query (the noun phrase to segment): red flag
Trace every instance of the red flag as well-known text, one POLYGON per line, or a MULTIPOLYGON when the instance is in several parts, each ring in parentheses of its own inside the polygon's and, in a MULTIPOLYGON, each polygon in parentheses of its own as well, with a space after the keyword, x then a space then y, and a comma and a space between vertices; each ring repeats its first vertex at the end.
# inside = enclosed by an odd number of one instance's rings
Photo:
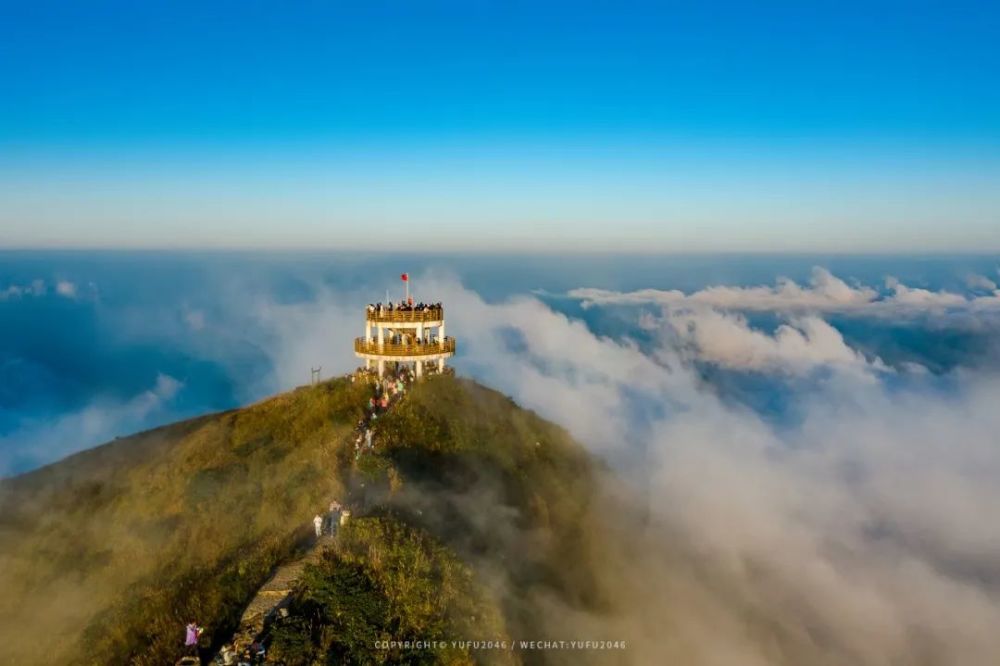
POLYGON ((401 276, 401 280, 405 282, 407 282, 409 278, 407 273, 403 273, 401 276))

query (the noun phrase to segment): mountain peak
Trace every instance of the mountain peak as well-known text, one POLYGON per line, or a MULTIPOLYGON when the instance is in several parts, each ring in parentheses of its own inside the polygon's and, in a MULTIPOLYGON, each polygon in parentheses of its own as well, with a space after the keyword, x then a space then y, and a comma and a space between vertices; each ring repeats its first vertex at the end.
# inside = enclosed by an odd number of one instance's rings
POLYGON ((203 648, 215 649, 232 638, 247 605, 276 570, 313 548, 312 519, 334 499, 351 508, 353 517, 302 573, 287 601, 285 615, 270 622, 264 639, 284 663, 305 663, 326 653, 357 662, 427 653, 449 661, 472 658, 470 649, 381 651, 359 637, 481 639, 484 631, 499 641, 539 620, 538 608, 518 602, 510 589, 541 582, 558 592, 574 585, 559 568, 580 535, 580 522, 593 494, 590 459, 564 430, 517 406, 511 399, 474 382, 442 373, 406 387, 385 411, 369 402, 384 385, 364 371, 277 395, 247 407, 174 424, 117 440, 0 484, 1 544, 4 641, 10 657, 26 662, 160 664, 181 657, 183 625, 192 620, 204 627, 203 648), (365 620, 365 630, 352 639, 338 629, 365 620), (374 430, 370 448, 362 437, 367 429, 374 430))

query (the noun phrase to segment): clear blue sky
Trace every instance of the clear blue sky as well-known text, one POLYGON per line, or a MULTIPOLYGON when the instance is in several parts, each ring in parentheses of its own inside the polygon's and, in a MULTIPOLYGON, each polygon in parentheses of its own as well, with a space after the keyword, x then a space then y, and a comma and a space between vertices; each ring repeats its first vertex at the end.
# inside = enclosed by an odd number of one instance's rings
POLYGON ((1000 250, 1000 7, 995 3, 806 3, 454 2, 175 2, 4 2, 0 8, 0 247, 397 247, 691 250, 1000 250))

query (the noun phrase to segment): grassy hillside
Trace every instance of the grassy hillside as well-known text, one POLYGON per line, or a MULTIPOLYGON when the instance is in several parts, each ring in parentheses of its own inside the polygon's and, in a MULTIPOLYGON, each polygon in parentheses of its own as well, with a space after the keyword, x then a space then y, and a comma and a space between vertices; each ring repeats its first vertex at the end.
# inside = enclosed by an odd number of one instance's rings
POLYGON ((364 387, 341 380, 303 389, 239 410, 200 418, 121 439, 0 484, 0 628, 0 645, 4 645, 6 663, 163 664, 165 655, 177 652, 179 627, 193 617, 221 636, 237 622, 243 601, 256 590, 276 562, 290 556, 309 518, 333 496, 341 496, 351 456, 346 437, 361 415, 368 395, 364 387))
MULTIPOLYGON (((0 638, 9 658, 23 663, 164 664, 179 655, 183 624, 197 619, 217 644, 231 634, 247 601, 277 564, 293 557, 308 535, 309 518, 332 498, 348 499, 356 516, 317 565, 308 568, 286 616, 272 627, 272 656, 282 663, 507 663, 521 661, 521 654, 461 646, 430 650, 404 647, 376 648, 376 641, 553 639, 561 636, 563 615, 601 612, 610 603, 597 574, 602 560, 600 499, 595 481, 598 470, 563 430, 518 407, 512 400, 470 381, 441 376, 422 382, 376 424, 376 451, 355 459, 350 437, 370 393, 367 385, 338 380, 286 394, 244 409, 200 418, 116 441, 0 485, 0 638)), ((528 661, 557 660, 559 653, 537 654, 528 661)))
MULTIPOLYGON (((487 636, 498 640, 506 637, 503 620, 497 607, 478 583, 474 571, 455 556, 451 550, 420 530, 385 516, 367 516, 353 521, 339 534, 335 547, 327 551, 320 565, 308 568, 287 618, 279 619, 272 631, 271 658, 285 664, 344 663, 428 663, 461 664, 475 663, 472 649, 450 646, 452 640, 487 636), (441 649, 405 646, 406 642, 442 641, 447 644, 441 649), (405 645, 388 648, 375 648, 378 641, 394 641, 405 645)), ((501 651, 497 657, 478 660, 509 664, 511 656, 501 651)))
MULTIPOLYGON (((503 395, 467 380, 439 377, 422 383, 379 423, 379 453, 362 460, 364 483, 355 497, 369 517, 355 522, 322 564, 312 570, 287 619, 278 625, 273 653, 291 664, 312 664, 324 654, 337 657, 328 663, 505 663, 522 660, 522 654, 493 650, 373 650, 373 639, 434 640, 461 638, 480 641, 575 639, 565 631, 563 614, 599 612, 610 603, 598 580, 603 555, 600 541, 602 513, 595 467, 585 452, 561 429, 523 409, 503 395), (365 614, 359 606, 340 604, 347 578, 396 601, 365 614), (413 578, 413 566, 396 566, 395 560, 422 562, 429 574, 413 578), (436 580, 425 596, 408 588, 436 580), (432 544, 446 544, 446 557, 432 544)), ((581 664, 589 655, 531 654, 532 663, 567 658, 581 664)))

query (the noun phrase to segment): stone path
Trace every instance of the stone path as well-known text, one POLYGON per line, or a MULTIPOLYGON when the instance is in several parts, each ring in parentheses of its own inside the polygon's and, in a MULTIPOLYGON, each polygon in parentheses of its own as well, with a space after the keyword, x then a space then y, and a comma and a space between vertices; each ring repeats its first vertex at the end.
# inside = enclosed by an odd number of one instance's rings
POLYGON ((307 565, 318 562, 324 549, 333 543, 335 535, 324 534, 299 558, 280 566, 258 591, 256 595, 244 611, 240 624, 240 634, 254 636, 262 632, 265 619, 272 613, 287 603, 296 584, 307 565))

